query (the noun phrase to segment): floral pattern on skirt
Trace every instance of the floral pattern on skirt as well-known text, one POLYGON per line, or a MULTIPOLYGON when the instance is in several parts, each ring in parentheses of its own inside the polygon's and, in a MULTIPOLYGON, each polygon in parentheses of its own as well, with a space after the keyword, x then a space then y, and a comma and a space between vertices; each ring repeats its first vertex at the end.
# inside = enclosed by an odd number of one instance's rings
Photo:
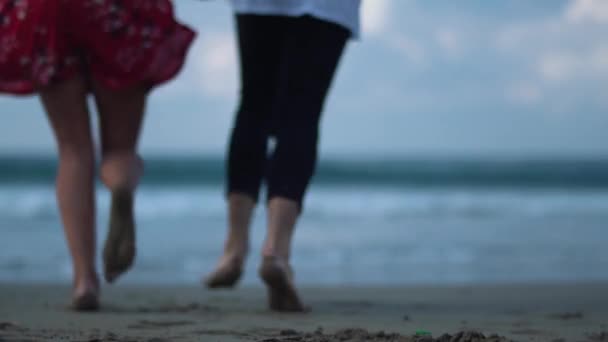
POLYGON ((119 89, 137 85, 154 86, 173 78, 181 68, 195 35, 194 31, 176 21, 171 1, 167 0, 0 0, 0 91, 15 94, 30 94, 43 87, 66 79, 85 69, 97 81, 110 89, 119 89))

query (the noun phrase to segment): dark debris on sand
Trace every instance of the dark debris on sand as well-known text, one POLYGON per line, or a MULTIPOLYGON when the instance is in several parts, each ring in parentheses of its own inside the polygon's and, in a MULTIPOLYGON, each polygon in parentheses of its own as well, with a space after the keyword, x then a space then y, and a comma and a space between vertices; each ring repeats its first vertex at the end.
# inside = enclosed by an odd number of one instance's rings
POLYGON ((140 320, 134 324, 130 324, 127 329, 163 329, 182 326, 191 325, 195 324, 197 322, 183 320, 177 321, 161 320, 157 321, 145 320, 140 320))
MULTIPOLYGON (((485 335, 479 332, 473 331, 462 331, 453 335, 445 334, 440 337, 436 339, 431 339, 427 341, 439 342, 511 342, 513 341, 504 337, 493 334, 486 337, 485 335)), ((417 339, 416 342, 426 341, 426 340, 417 339)))
POLYGON ((98 333, 92 334, 76 330, 72 331, 68 330, 39 329, 33 330, 21 328, 17 328, 13 333, 6 336, 0 334, 0 342, 29 342, 52 341, 89 342, 170 342, 171 340, 156 338, 145 338, 137 336, 122 336, 112 332, 107 332, 103 334, 98 333))
POLYGON ((566 312, 553 314, 548 316, 550 319, 565 320, 576 320, 583 319, 585 315, 581 312, 577 311, 578 312, 566 312))
POLYGON ((511 340, 496 335, 492 335, 487 337, 481 333, 473 331, 467 331, 459 332, 453 335, 445 334, 437 338, 430 336, 407 336, 395 333, 387 333, 383 331, 377 332, 373 332, 363 329, 348 329, 340 330, 332 334, 327 334, 320 328, 313 333, 304 333, 289 329, 280 331, 277 335, 260 340, 257 342, 365 342, 463 342, 510 342, 511 340))
POLYGON ((98 337, 90 338, 86 340, 72 340, 78 342, 169 342, 169 340, 158 338, 149 338, 149 339, 137 337, 121 337, 113 333, 108 333, 102 337, 98 337))
POLYGON ((17 330, 21 328, 16 324, 12 322, 0 322, 0 331, 15 330, 17 330))
POLYGON ((588 334, 588 338, 590 341, 599 342, 608 342, 608 331, 602 331, 602 332, 590 334, 588 334))

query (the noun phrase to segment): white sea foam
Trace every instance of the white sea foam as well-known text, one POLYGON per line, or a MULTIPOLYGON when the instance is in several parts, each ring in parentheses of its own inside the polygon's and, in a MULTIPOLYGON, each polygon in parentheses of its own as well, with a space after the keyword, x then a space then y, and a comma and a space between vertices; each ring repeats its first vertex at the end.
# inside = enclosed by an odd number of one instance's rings
MULTIPOLYGON (((421 188, 397 189, 374 187, 317 187, 311 189, 296 235, 294 261, 299 281, 305 284, 353 284, 357 285, 427 283, 453 283, 608 280, 608 250, 604 247, 608 234, 608 191, 456 188, 421 188)), ((197 283, 200 276, 212 269, 221 250, 226 226, 224 197, 220 187, 199 186, 191 187, 143 186, 137 197, 138 235, 138 258, 134 269, 123 281, 139 283, 197 283)), ((0 281, 48 281, 69 283, 71 267, 56 207, 54 191, 51 186, 0 186, 0 281)), ((254 269, 259 261, 259 249, 265 233, 263 209, 256 213, 252 235, 252 252, 247 269, 254 269)), ((98 201, 99 244, 103 242, 109 202, 108 192, 100 189, 98 201)), ((254 272, 247 272, 244 278, 246 285, 259 284, 254 272)))
MULTIPOLYGON (((392 220, 415 217, 555 217, 579 215, 590 216, 608 216, 608 190, 599 191, 581 190, 484 189, 444 188, 419 188, 403 189, 375 188, 320 187, 311 189, 305 205, 305 216, 322 220, 336 218, 348 220, 375 220, 379 219, 392 220)), ((138 217, 145 220, 191 217, 196 218, 224 218, 225 203, 222 190, 218 187, 192 186, 194 187, 143 187, 138 193, 136 207, 138 217)), ((4 218, 29 219, 49 219, 58 217, 54 189, 50 186, 1 186, 0 191, 0 216, 4 218)), ((97 203, 100 214, 108 211, 109 197, 106 191, 100 189, 97 203)))

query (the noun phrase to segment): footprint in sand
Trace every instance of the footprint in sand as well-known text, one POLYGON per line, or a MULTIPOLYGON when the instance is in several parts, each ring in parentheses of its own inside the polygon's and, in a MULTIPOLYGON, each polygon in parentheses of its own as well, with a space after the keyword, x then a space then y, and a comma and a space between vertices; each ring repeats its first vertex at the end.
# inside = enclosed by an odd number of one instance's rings
POLYGON ((169 305, 165 305, 150 307, 138 307, 136 312, 145 313, 185 313, 202 312, 207 313, 218 312, 219 308, 211 306, 201 304, 197 303, 191 303, 189 304, 181 305, 175 304, 169 305))

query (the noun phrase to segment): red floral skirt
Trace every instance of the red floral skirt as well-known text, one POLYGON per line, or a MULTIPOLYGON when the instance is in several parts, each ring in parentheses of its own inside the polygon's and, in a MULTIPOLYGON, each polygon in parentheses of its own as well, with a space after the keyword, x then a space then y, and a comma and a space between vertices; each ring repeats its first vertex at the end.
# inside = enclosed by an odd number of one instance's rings
POLYGON ((0 0, 0 92, 16 94, 30 94, 43 87, 69 78, 77 73, 84 73, 109 88, 118 89, 139 85, 152 87, 173 78, 182 67, 188 50, 195 36, 194 31, 176 21, 171 0, 0 0))

